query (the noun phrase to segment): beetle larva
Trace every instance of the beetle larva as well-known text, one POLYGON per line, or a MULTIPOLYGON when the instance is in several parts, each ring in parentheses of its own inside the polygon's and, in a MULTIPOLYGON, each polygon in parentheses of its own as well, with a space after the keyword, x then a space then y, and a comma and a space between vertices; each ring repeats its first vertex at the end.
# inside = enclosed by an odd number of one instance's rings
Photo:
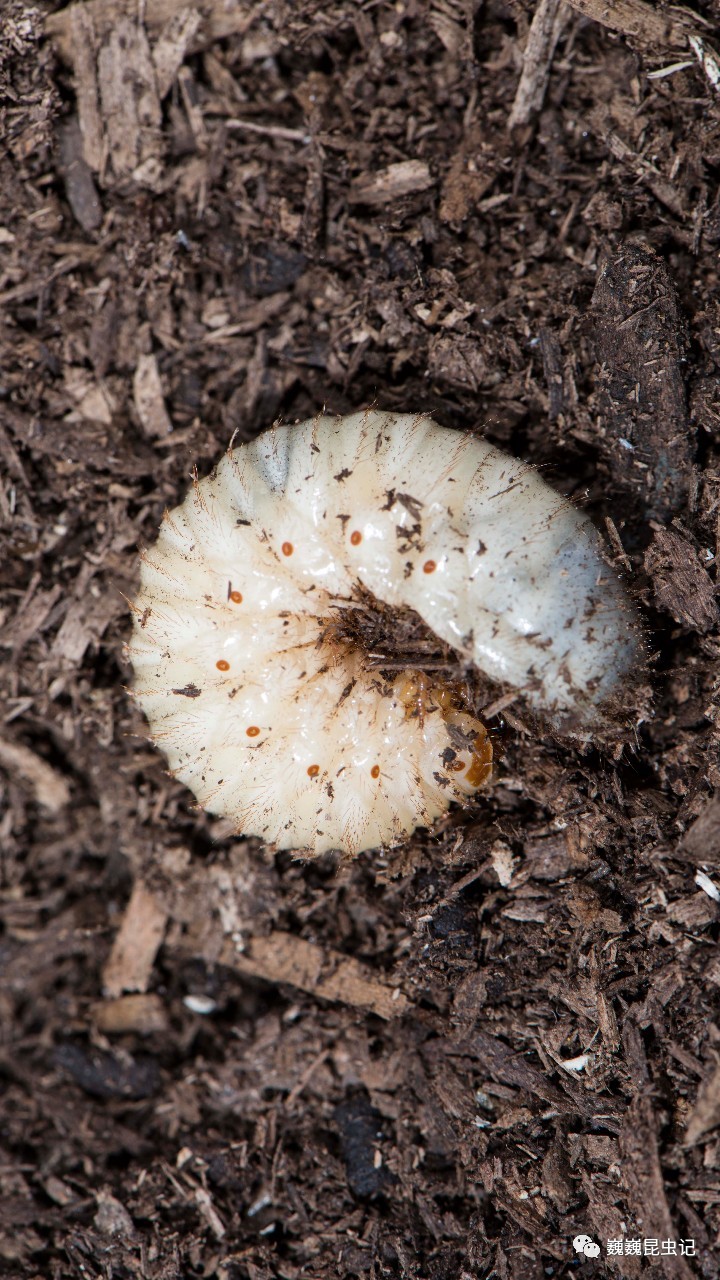
POLYGON ((422 661, 397 672, 379 670, 346 622, 373 600, 387 617, 414 612, 434 636, 493 680, 520 690, 531 706, 555 719, 590 727, 638 659, 636 618, 621 584, 604 562, 599 536, 590 521, 550 488, 532 467, 467 434, 438 426, 431 418, 366 410, 344 418, 318 417, 296 426, 277 426, 223 457, 213 474, 196 484, 182 505, 165 515, 156 545, 144 556, 129 655, 136 673, 134 693, 174 774, 193 791, 202 808, 233 818, 239 831, 309 854, 337 848, 352 853, 394 841, 475 793, 491 772, 491 749, 484 726, 470 714, 454 686, 422 674, 422 661))

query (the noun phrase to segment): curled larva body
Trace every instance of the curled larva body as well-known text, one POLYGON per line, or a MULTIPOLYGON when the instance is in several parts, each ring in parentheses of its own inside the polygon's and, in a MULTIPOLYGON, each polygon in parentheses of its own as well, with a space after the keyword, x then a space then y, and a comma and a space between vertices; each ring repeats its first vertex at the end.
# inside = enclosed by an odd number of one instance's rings
POLYGON ((204 809, 233 818, 240 832, 259 835, 274 846, 316 853, 335 847, 353 853, 400 838, 474 793, 490 773, 491 748, 484 729, 451 690, 412 671, 381 675, 361 648, 340 637, 332 620, 367 595, 391 609, 414 610, 434 635, 494 680, 518 688, 536 709, 588 726, 637 660, 636 623, 622 587, 603 561, 599 537, 591 523, 547 485, 533 468, 468 435, 438 426, 429 417, 366 411, 339 419, 322 416, 296 426, 275 427, 222 458, 213 475, 195 485, 183 504, 164 518, 157 544, 144 555, 129 656, 135 671, 134 693, 175 776, 191 789, 204 809))

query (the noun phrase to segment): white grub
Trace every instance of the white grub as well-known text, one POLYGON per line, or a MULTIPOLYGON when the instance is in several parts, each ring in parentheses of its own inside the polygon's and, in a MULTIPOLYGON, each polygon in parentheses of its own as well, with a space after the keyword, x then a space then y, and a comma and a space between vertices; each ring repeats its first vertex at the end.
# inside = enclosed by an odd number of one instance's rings
POLYGON ((183 504, 164 517, 157 544, 144 555, 129 653, 135 672, 134 694, 174 775, 192 790, 203 809, 232 818, 239 831, 310 855, 337 848, 351 854, 398 840, 474 794, 490 773, 491 748, 483 725, 469 714, 453 688, 411 669, 383 677, 361 647, 339 637, 332 619, 368 597, 392 610, 413 610, 432 633, 455 651, 460 662, 521 693, 534 709, 586 732, 597 724, 639 660, 637 621, 622 587, 604 560, 599 536, 590 521, 546 484, 532 467, 467 434, 440 427, 428 417, 367 410, 340 419, 324 415, 295 426, 277 426, 225 456, 210 477, 195 484, 183 504))

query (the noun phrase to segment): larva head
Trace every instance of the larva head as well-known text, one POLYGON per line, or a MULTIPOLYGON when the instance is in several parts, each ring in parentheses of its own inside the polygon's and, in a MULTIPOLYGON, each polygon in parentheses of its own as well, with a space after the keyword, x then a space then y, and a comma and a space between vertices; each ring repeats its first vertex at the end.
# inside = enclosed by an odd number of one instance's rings
POLYGON ((555 716, 571 714, 586 724, 621 681, 637 650, 631 608, 603 561, 594 529, 529 468, 485 444, 420 417, 367 412, 344 419, 319 418, 294 427, 275 428, 224 457, 211 477, 196 483, 183 504, 164 518, 157 544, 143 559, 130 656, 136 675, 134 693, 175 776, 188 785, 204 808, 234 818, 240 832, 259 835, 274 846, 313 853, 336 847, 352 853, 399 839, 481 788, 491 769, 488 737, 453 681, 473 662, 492 680, 523 690, 530 704, 555 716))

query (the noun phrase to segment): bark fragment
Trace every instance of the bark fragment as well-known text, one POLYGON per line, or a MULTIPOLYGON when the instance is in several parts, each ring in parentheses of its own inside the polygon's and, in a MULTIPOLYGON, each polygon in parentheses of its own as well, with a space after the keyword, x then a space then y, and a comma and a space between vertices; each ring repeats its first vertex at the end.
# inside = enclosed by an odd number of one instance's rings
POLYGON ((657 529, 654 533, 653 541, 645 556, 645 567, 653 582, 656 603, 679 623, 690 630, 705 634, 717 625, 720 614, 713 584, 695 548, 674 529, 657 529))
POLYGON ((664 262, 654 251, 639 243, 624 243, 602 267, 591 304, 597 369, 597 395, 603 433, 613 478, 624 489, 642 493, 647 516, 664 522, 688 502, 693 488, 693 435, 689 423, 682 369, 687 343, 684 321, 678 303, 676 288, 664 262))

